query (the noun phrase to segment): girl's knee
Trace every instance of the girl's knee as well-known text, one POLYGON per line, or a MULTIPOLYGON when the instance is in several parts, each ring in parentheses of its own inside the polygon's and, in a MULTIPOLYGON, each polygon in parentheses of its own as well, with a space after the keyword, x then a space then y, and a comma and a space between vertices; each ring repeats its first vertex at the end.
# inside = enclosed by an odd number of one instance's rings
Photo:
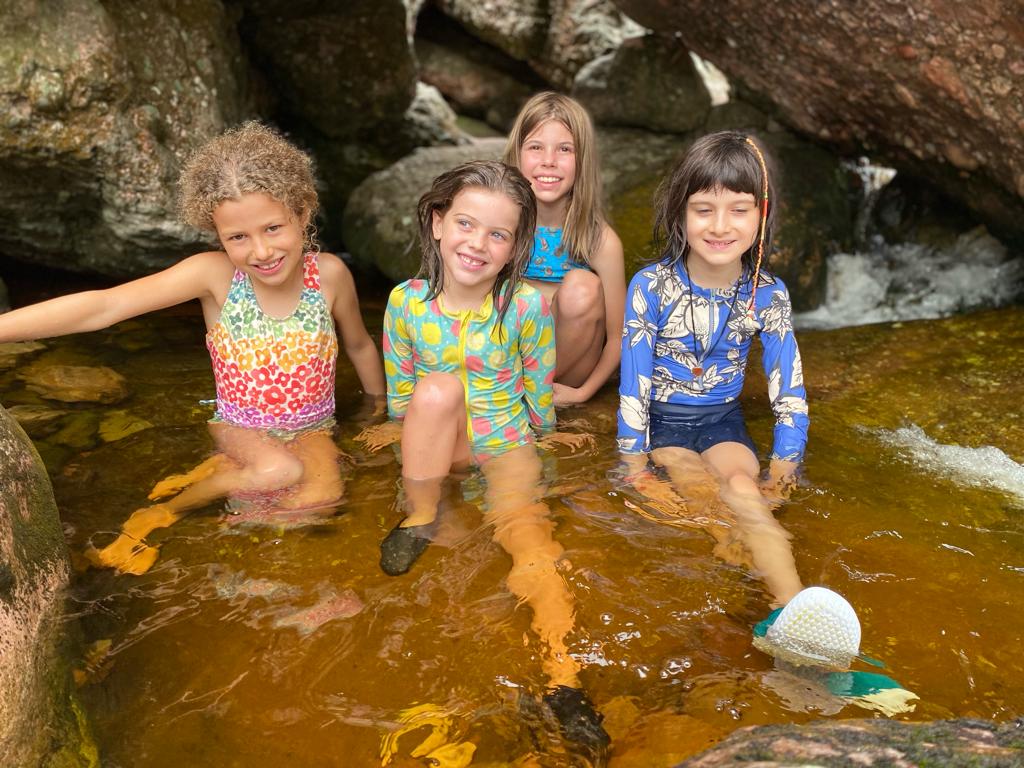
POLYGON ((575 321, 603 317, 604 306, 603 289, 599 277, 590 271, 583 269, 573 269, 566 276, 556 295, 558 317, 575 321))
POLYGON ((409 409, 422 409, 428 412, 446 411, 464 406, 465 398, 465 390, 459 378, 453 374, 441 373, 431 373, 421 379, 416 383, 410 402, 409 409))
POLYGON ((754 494, 760 494, 760 490, 753 477, 743 472, 735 472, 725 478, 726 485, 735 492, 749 495, 754 494))
POLYGON ((281 452, 267 457, 248 468, 249 484, 253 490, 262 491, 273 491, 288 488, 297 484, 303 479, 304 471, 304 466, 302 461, 289 453, 281 452))

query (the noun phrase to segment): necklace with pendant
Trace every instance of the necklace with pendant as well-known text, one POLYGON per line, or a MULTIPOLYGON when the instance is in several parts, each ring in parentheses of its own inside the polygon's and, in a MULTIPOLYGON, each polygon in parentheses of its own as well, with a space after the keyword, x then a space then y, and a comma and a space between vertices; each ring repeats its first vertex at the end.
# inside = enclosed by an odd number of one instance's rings
MULTIPOLYGON (((703 366, 704 362, 718 344, 724 334, 736 304, 739 291, 739 285, 742 275, 737 279, 733 286, 733 296, 724 322, 714 338, 704 349, 701 355, 697 357, 697 338, 694 314, 694 297, 693 286, 688 270, 684 263, 683 270, 685 274, 690 295, 688 308, 690 317, 690 326, 694 341, 694 356, 697 362, 689 368, 695 379, 700 377, 705 370, 703 366)), ((711 339, 711 323, 714 318, 713 301, 709 298, 709 339, 711 339)))

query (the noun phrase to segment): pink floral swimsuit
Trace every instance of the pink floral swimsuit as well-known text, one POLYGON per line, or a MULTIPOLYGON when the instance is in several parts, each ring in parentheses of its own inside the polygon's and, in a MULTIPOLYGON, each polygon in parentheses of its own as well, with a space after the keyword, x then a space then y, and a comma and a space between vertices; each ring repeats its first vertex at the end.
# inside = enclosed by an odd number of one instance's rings
POLYGON ((335 377, 338 343, 333 319, 320 288, 320 278, 316 253, 306 253, 303 266, 303 288, 296 310, 286 318, 275 318, 263 313, 248 275, 237 269, 218 321, 207 333, 207 345, 212 361, 217 393, 216 412, 212 420, 247 428, 266 429, 283 436, 333 426, 335 407, 335 377))

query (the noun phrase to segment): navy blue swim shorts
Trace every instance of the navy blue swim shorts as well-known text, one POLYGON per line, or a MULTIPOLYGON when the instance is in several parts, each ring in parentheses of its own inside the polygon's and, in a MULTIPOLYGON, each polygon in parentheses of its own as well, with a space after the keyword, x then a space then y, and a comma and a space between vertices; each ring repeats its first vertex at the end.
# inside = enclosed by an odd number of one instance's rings
POLYGON ((651 401, 649 409, 650 419, 649 433, 651 449, 666 447, 680 447, 702 453, 715 445, 725 442, 736 442, 747 446, 756 455, 756 448, 747 430, 739 401, 719 405, 693 406, 651 401))

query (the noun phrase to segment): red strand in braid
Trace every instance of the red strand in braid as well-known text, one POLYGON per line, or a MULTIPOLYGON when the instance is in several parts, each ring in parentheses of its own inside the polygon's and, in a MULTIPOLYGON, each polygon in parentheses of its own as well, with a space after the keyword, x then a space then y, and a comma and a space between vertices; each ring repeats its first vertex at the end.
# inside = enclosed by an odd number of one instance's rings
POLYGON ((762 152, 752 138, 748 136, 745 140, 753 149, 762 170, 762 191, 761 214, 755 271, 753 276, 752 295, 747 310, 748 314, 754 309, 757 289, 759 280, 759 273, 763 257, 765 235, 769 203, 768 196, 768 172, 762 152))

